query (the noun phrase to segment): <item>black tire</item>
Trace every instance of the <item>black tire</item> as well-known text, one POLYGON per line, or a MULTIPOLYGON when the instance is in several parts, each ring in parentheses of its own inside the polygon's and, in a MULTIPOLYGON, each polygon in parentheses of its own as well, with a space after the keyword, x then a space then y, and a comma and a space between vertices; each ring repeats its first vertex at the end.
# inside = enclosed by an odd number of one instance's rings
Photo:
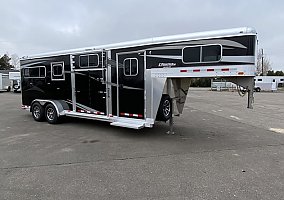
POLYGON ((171 118, 172 114, 172 101, 169 95, 165 94, 163 94, 161 99, 157 115, 157 118, 155 118, 159 121, 165 121, 165 122, 169 120, 171 118))
POLYGON ((48 123, 52 124, 56 124, 59 123, 59 119, 57 111, 54 105, 50 104, 48 104, 45 108, 45 117, 48 123))
POLYGON ((260 92, 262 90, 259 88, 260 87, 256 88, 256 92, 260 92))
POLYGON ((32 115, 35 121, 41 122, 45 120, 45 114, 43 106, 40 105, 40 103, 36 102, 34 104, 33 102, 31 109, 32 115))
POLYGON ((18 90, 19 89, 19 85, 15 84, 14 83, 13 88, 14 90, 18 90))

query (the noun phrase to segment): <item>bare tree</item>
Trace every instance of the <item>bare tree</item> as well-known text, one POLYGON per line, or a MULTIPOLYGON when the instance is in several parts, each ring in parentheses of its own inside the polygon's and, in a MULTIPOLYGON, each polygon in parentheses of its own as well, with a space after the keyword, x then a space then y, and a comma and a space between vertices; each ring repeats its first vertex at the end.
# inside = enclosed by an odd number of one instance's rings
POLYGON ((16 54, 12 54, 11 57, 11 61, 10 61, 12 66, 16 69, 20 69, 20 59, 18 55, 16 54))
POLYGON ((273 68, 271 68, 271 63, 268 57, 263 54, 263 49, 259 49, 257 56, 257 62, 256 71, 257 75, 267 75, 268 71, 269 71, 273 68))

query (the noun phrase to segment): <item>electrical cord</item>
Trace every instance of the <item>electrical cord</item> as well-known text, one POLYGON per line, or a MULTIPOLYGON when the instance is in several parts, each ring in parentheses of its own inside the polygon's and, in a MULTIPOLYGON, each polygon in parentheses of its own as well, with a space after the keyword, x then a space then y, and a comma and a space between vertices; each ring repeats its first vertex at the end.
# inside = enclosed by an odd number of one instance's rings
POLYGON ((238 85, 237 84, 237 88, 238 94, 242 97, 244 97, 246 94, 248 90, 247 88, 243 88, 242 86, 238 85))

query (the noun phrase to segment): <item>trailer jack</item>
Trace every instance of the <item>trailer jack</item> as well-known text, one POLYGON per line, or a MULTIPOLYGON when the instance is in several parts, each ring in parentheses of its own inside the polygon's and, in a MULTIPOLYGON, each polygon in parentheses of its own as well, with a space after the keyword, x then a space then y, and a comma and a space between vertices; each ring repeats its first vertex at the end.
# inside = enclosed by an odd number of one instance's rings
MULTIPOLYGON (((171 113, 169 121, 169 131, 167 131, 167 134, 170 134, 174 135, 175 133, 173 129, 174 123, 173 115, 174 111, 173 100, 175 99, 171 98, 171 113)), ((171 95, 172 89, 172 81, 169 77, 167 80, 167 91, 169 95, 171 95)))
POLYGON ((169 131, 167 131, 167 135, 168 134, 174 135, 175 133, 173 129, 174 123, 173 115, 172 114, 169 120, 169 131))

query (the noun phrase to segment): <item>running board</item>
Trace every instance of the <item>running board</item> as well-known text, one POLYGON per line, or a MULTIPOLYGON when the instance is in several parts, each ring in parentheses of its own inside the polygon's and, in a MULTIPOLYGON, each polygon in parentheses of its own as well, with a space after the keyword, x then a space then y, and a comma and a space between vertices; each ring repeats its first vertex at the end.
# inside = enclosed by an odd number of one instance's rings
POLYGON ((134 123, 118 122, 112 122, 110 125, 121 127, 136 129, 141 129, 145 127, 145 124, 142 122, 138 123, 134 123))
POLYGON ((75 117, 87 119, 98 120, 102 121, 111 122, 110 125, 121 127, 129 128, 134 129, 141 129, 145 127, 146 120, 137 119, 121 118, 114 117, 110 117, 103 115, 97 115, 93 114, 81 113, 72 111, 66 112, 68 111, 65 111, 65 115, 71 117, 75 117))
POLYGON ((75 117, 87 119, 96 120, 104 121, 109 122, 114 121, 111 118, 104 115, 98 115, 92 114, 80 113, 72 111, 68 111, 70 112, 65 112, 65 115, 69 117, 75 117))

